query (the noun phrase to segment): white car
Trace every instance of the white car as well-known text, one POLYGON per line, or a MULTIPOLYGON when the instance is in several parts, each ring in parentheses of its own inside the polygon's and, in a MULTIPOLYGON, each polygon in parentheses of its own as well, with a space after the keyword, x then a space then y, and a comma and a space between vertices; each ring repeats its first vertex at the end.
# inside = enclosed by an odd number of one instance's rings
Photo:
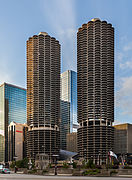
POLYGON ((4 169, 0 169, 0 172, 4 174, 10 174, 10 170, 7 168, 2 168, 4 169))

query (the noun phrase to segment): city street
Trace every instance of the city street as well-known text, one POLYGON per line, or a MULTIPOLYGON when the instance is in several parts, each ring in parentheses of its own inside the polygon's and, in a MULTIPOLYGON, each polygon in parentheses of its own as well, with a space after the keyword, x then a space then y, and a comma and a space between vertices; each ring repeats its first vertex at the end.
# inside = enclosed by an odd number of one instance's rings
POLYGON ((73 180, 87 180, 85 179, 90 180, 119 180, 119 179, 123 180, 127 180, 129 178, 117 177, 118 178, 114 177, 72 177, 68 176, 70 177, 66 176, 41 176, 33 175, 17 174, 0 174, 0 180, 9 180, 7 179, 12 180, 29 180, 27 179, 33 180, 37 180, 41 179, 48 180, 68 180, 66 179, 73 180))

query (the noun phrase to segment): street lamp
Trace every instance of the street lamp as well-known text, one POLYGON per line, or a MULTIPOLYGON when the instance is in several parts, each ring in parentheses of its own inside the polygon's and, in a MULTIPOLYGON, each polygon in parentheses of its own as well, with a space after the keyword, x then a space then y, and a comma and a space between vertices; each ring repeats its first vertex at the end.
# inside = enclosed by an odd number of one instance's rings
POLYGON ((91 159, 93 162, 93 156, 91 154, 91 159))
POLYGON ((55 175, 57 175, 57 158, 60 156, 58 155, 52 155, 55 161, 55 175))
POLYGON ((17 172, 16 167, 16 159, 18 158, 15 154, 14 158, 15 162, 15 166, 14 173, 16 173, 17 172))
POLYGON ((125 154, 125 162, 127 165, 127 154, 125 154))
POLYGON ((87 149, 84 149, 84 159, 86 163, 87 161, 87 155, 86 152, 87 154, 87 149))
POLYGON ((105 163, 105 159, 106 153, 104 149, 102 152, 102 165, 106 164, 105 163))
POLYGON ((98 155, 98 164, 100 167, 100 156, 101 154, 99 150, 98 155))

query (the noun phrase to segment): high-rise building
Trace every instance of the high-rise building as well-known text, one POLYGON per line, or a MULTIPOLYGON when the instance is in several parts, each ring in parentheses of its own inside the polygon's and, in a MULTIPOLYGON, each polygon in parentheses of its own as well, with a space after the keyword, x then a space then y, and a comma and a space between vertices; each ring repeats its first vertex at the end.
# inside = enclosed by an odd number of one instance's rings
POLYGON ((59 139, 60 132, 59 128, 60 122, 60 46, 59 41, 52 37, 50 37, 46 32, 42 32, 38 34, 40 35, 35 35, 29 38, 27 42, 27 122, 29 126, 28 135, 28 157, 35 159, 35 157, 43 153, 49 155, 50 160, 53 155, 59 153, 60 145, 60 137, 59 139))
POLYGON ((127 124, 122 124, 114 125, 114 152, 117 154, 124 154, 124 155, 129 153, 132 154, 132 124, 125 123, 127 124))
POLYGON ((61 116, 60 133, 60 148, 64 150, 66 150, 66 137, 68 133, 77 132, 78 125, 77 120, 77 73, 71 70, 67 70, 67 71, 62 73, 61 76, 61 116))
POLYGON ((0 86, 0 162, 8 162, 8 125, 13 121, 17 122, 18 123, 26 123, 26 89, 15 86, 10 84, 5 83, 1 85, 0 86))
POLYGON ((28 128, 27 124, 23 124, 19 123, 11 122, 8 127, 8 161, 10 162, 14 161, 14 157, 17 157, 17 160, 21 160, 25 158, 26 158, 27 152, 27 134, 28 128))
POLYGON ((108 23, 97 18, 90 20, 87 24, 83 24, 81 28, 78 29, 77 38, 77 65, 78 77, 77 81, 78 95, 78 121, 80 126, 78 130, 78 148, 80 157, 86 157, 87 160, 92 159, 97 164, 100 157, 100 163, 106 163, 108 151, 113 148, 113 130, 112 123, 114 120, 114 29, 111 24, 108 23))

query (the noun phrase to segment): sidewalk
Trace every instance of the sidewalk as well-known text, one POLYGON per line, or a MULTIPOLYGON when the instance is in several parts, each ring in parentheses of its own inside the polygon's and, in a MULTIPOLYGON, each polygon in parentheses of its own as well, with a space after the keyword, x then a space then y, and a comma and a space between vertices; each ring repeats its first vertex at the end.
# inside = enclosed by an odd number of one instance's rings
POLYGON ((120 175, 118 176, 116 177, 128 177, 132 178, 132 175, 120 175))

